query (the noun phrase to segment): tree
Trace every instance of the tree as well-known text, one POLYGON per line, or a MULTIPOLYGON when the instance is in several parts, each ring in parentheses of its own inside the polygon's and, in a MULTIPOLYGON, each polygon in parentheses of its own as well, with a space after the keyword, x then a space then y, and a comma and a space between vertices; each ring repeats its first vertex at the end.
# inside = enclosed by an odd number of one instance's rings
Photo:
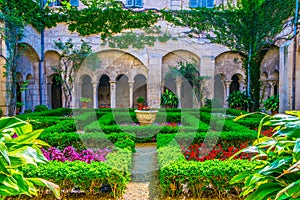
POLYGON ((174 11, 163 12, 166 19, 178 25, 190 27, 189 35, 192 36, 206 35, 211 42, 221 44, 226 46, 232 50, 237 51, 245 56, 244 63, 247 74, 247 95, 255 101, 257 107, 259 102, 260 82, 260 64, 267 50, 274 45, 276 41, 283 38, 292 32, 288 32, 286 35, 280 34, 284 29, 291 25, 291 16, 293 15, 294 7, 294 0, 240 0, 235 7, 229 4, 226 6, 221 6, 214 9, 195 9, 187 11, 174 11))
POLYGON ((62 41, 55 41, 55 47, 62 52, 57 66, 52 66, 52 70, 60 76, 57 76, 62 85, 62 89, 65 101, 65 107, 70 107, 73 99, 73 95, 72 94, 74 86, 74 76, 77 71, 83 63, 88 56, 90 56, 87 62, 94 62, 92 63, 88 63, 88 67, 92 67, 97 65, 97 61, 98 61, 96 56, 92 54, 92 50, 90 45, 86 41, 81 40, 80 49, 73 44, 72 39, 68 39, 64 44, 62 41))
POLYGON ((6 103, 8 106, 8 115, 12 117, 15 113, 17 91, 16 90, 17 85, 16 80, 17 59, 22 53, 20 49, 20 42, 24 36, 23 33, 24 28, 28 21, 32 21, 36 26, 36 27, 40 27, 43 22, 40 8, 39 8, 38 4, 32 1, 28 1, 24 2, 25 0, 17 1, 19 0, 2 0, 0 3, 0 7, 1 11, 0 16, 0 22, 2 26, 0 32, 1 36, 5 41, 7 53, 6 57, 1 56, 7 61, 5 65, 6 89, 6 103), (25 12, 28 15, 24 15, 25 12))
POLYGON ((188 81, 191 87, 194 92, 197 102, 195 102, 196 105, 200 105, 202 100, 201 87, 201 81, 207 77, 201 76, 200 75, 200 74, 196 67, 196 64, 194 63, 186 63, 180 62, 178 67, 174 67, 170 66, 170 71, 167 73, 166 78, 170 77, 173 79, 179 78, 188 81))

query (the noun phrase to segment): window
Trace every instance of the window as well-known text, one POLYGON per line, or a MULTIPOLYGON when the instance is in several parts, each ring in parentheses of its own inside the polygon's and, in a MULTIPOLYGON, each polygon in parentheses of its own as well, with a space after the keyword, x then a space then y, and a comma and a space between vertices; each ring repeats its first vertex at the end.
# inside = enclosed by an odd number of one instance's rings
POLYGON ((126 7, 137 8, 142 8, 143 6, 143 0, 127 0, 126 3, 126 7))
POLYGON ((206 8, 213 8, 214 6, 214 0, 190 0, 190 7, 193 8, 205 7, 206 8))
MULTIPOLYGON (((61 2, 65 0, 44 0, 44 4, 45 6, 47 2, 48 4, 48 6, 62 6, 61 2)), ((72 6, 79 6, 79 0, 68 0, 72 6)))

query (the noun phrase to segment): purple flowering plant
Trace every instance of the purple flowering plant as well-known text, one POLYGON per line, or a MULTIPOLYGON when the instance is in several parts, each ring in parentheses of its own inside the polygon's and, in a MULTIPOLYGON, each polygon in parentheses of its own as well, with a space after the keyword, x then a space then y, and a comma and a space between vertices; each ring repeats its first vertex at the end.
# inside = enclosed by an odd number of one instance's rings
POLYGON ((55 160, 63 162, 68 161, 72 162, 73 161, 77 160, 82 161, 87 163, 91 163, 93 161, 100 162, 104 162, 106 159, 106 155, 111 152, 111 150, 106 148, 102 149, 93 150, 91 149, 82 150, 81 152, 77 152, 72 146, 68 146, 62 151, 54 147, 50 147, 48 150, 42 149, 42 151, 45 157, 49 160, 55 160))

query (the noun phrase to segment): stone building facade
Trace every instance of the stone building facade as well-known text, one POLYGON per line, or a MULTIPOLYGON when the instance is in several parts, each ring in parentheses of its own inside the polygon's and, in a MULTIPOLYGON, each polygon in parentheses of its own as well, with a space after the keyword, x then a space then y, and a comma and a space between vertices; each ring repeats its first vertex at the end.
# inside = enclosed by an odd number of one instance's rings
MULTIPOLYGON (((18 100, 24 103, 23 110, 33 110, 36 105, 43 104, 51 108, 62 107, 64 101, 60 84, 57 80, 55 73, 51 67, 57 65, 61 53, 55 48, 54 41, 67 41, 70 37, 75 44, 80 44, 81 38, 89 43, 101 62, 92 69, 83 64, 78 71, 74 74, 75 82, 73 93, 72 107, 80 107, 79 97, 89 97, 93 100, 88 107, 135 107, 137 98, 141 96, 145 97, 149 106, 153 108, 160 108, 160 96, 167 87, 179 96, 181 107, 196 107, 203 104, 205 99, 220 99, 226 107, 227 96, 233 91, 245 89, 245 72, 242 66, 242 56, 221 45, 211 43, 205 38, 194 39, 183 36, 184 28, 176 27, 161 20, 158 24, 161 28, 161 34, 168 33, 173 38, 162 42, 156 41, 154 46, 146 46, 140 49, 130 47, 125 49, 112 48, 107 45, 103 45, 100 36, 95 35, 86 37, 82 37, 75 33, 69 32, 63 23, 53 28, 45 30, 45 43, 43 69, 39 71, 39 61, 41 57, 40 34, 30 26, 26 27, 22 47, 24 51, 18 61, 18 82, 20 86, 26 79, 29 83, 27 89, 19 94, 18 100), (196 104, 190 83, 182 78, 171 79, 167 76, 170 66, 175 67, 180 63, 195 63, 201 76, 206 77, 202 82, 201 90, 203 99, 196 104), (39 81, 42 81, 42 88, 39 88, 39 81), (40 72, 42 76, 38 77, 40 72)), ((264 58, 261 67, 262 88, 261 93, 262 98, 273 95, 279 94, 282 110, 291 109, 291 78, 292 46, 288 42, 271 49, 264 58)), ((189 9, 192 0, 166 0, 156 1, 144 0, 141 8, 137 9, 152 8, 189 9)), ((300 70, 299 51, 297 51, 296 98, 296 109, 300 109, 300 70)), ((5 94, 5 78, 1 77, 0 97, 2 110, 6 113, 5 94)), ((226 3, 226 0, 214 0, 214 4, 226 3)), ((4 60, 0 58, 0 64, 5 64, 4 60)), ((79 1, 79 8, 83 6, 79 1)), ((128 1, 122 1, 126 5, 128 1)))

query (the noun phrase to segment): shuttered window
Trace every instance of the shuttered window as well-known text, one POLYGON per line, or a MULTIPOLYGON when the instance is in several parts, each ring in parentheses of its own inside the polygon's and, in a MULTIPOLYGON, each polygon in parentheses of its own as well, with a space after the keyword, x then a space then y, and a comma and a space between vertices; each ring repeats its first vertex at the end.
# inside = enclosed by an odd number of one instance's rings
POLYGON ((74 6, 78 7, 79 5, 79 0, 70 0, 70 4, 73 6, 74 6))
POLYGON ((142 8, 143 6, 143 0, 127 0, 126 5, 126 7, 138 8, 142 8))
MULTIPOLYGON (((48 2, 48 6, 61 6, 62 4, 61 5, 60 0, 43 0, 45 6, 48 2)), ((79 0, 69 0, 70 4, 73 6, 79 6, 79 0)))
POLYGON ((213 8, 214 6, 214 0, 190 0, 190 8, 200 8, 198 7, 213 8))

